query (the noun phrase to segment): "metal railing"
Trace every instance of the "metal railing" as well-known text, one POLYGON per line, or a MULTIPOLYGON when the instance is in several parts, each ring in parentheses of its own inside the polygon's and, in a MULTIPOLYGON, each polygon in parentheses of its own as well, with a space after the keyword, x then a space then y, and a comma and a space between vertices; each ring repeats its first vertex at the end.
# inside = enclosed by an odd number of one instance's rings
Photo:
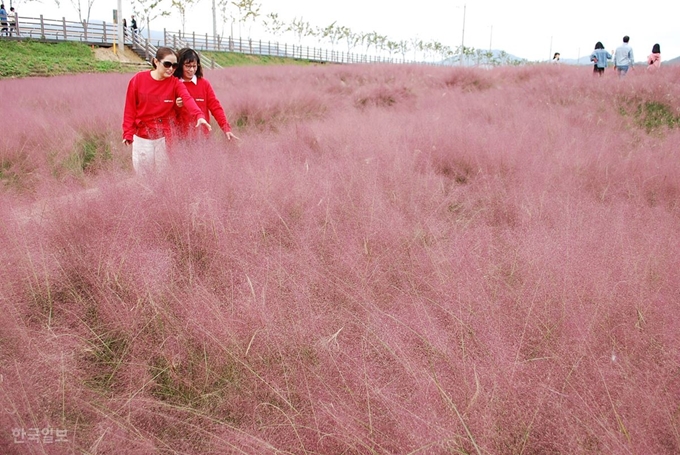
POLYGON ((138 33, 133 33, 133 31, 125 29, 124 32, 124 40, 126 44, 129 42, 132 49, 137 54, 148 62, 151 62, 155 56, 157 52, 157 47, 155 46, 147 39, 142 38, 138 33))
POLYGON ((184 34, 180 31, 175 33, 164 30, 162 43, 163 46, 174 47, 176 43, 184 43, 184 47, 190 47, 196 50, 219 52, 234 52, 244 54, 293 58, 319 62, 342 63, 417 63, 403 58, 389 57, 331 50, 321 48, 277 42, 227 37, 213 36, 207 34, 198 36, 194 31, 190 34, 184 34))
POLYGON ((117 25, 112 23, 100 22, 80 22, 68 21, 64 18, 59 20, 51 19, 46 19, 41 14, 39 18, 25 17, 19 17, 16 25, 14 34, 9 38, 22 39, 28 38, 33 39, 64 41, 74 41, 85 42, 89 44, 113 44, 117 37, 117 25))
POLYGON ((164 45, 167 47, 171 47, 175 49, 187 48, 191 48, 198 52, 202 63, 202 67, 208 67, 214 69, 218 69, 223 67, 214 60, 200 52, 203 49, 200 49, 195 46, 195 39, 193 47, 187 40, 181 38, 181 35, 172 35, 172 45, 168 46, 167 41, 167 33, 164 29, 164 45))
MULTIPOLYGON (((164 29, 161 38, 143 39, 140 33, 134 34, 128 27, 123 40, 148 61, 154 57, 158 47, 165 46, 175 48, 190 47, 200 52, 232 52, 251 55, 281 57, 299 59, 322 63, 424 63, 398 58, 331 50, 321 48, 277 42, 227 37, 204 35, 198 35, 194 32, 187 34, 180 32, 170 32, 164 29)), ((113 45, 118 39, 118 24, 104 22, 68 21, 64 18, 60 19, 47 19, 41 15, 37 18, 19 16, 15 32, 12 37, 0 36, 0 39, 23 39, 27 38, 51 41, 76 41, 94 45, 113 45)), ((208 57, 201 54, 201 58, 205 60, 205 67, 220 68, 218 64, 208 57)))

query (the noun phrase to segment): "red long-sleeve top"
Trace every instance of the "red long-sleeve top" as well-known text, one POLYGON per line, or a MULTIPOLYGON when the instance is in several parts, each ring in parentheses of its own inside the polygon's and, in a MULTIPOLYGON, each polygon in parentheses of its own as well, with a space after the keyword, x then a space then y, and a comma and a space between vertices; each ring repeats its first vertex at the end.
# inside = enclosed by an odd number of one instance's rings
MULTIPOLYGON (((223 108, 216 96, 214 91, 209 81, 202 77, 200 78, 195 78, 195 81, 185 81, 184 83, 189 93, 200 109, 207 121, 210 121, 210 113, 214 116, 221 129, 226 133, 232 131, 223 108)), ((195 138, 195 129, 192 124, 191 111, 184 108, 178 108, 178 118, 180 129, 184 137, 195 138)), ((209 136, 210 132, 206 129, 202 129, 205 135, 209 136)))
POLYGON ((173 135, 173 130, 177 127, 176 122, 175 101, 178 96, 184 100, 184 110, 189 118, 195 123, 198 119, 206 117, 188 92, 184 84, 174 77, 168 77, 162 80, 155 80, 151 75, 151 71, 144 71, 134 75, 130 81, 127 90, 123 122, 123 139, 133 141, 133 134, 143 138, 154 139, 165 136, 169 141, 173 135))

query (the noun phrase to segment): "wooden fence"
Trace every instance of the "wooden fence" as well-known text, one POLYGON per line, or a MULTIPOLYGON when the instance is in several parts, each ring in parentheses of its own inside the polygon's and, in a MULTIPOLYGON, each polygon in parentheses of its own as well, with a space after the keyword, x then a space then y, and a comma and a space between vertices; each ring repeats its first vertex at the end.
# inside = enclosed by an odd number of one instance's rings
POLYGON ((26 17, 20 16, 15 30, 11 36, 4 35, 0 38, 31 39, 54 41, 77 41, 89 44, 104 45, 112 45, 117 38, 117 24, 102 22, 93 23, 68 21, 64 18, 57 20, 44 18, 42 15, 38 18, 26 17))
MULTIPOLYGON (((206 35, 199 35, 195 33, 185 34, 163 30, 162 37, 147 39, 139 35, 133 36, 129 28, 125 37, 126 43, 132 46, 137 52, 146 56, 147 60, 154 56, 157 47, 164 46, 175 48, 190 47, 198 51, 233 52, 254 55, 293 58, 325 63, 421 63, 398 58, 330 50, 321 48, 267 41, 206 35)), ((10 37, 4 33, 0 39, 24 39, 28 38, 46 41, 75 41, 98 46, 112 46, 118 39, 118 31, 117 24, 104 22, 86 22, 68 21, 64 18, 60 19, 47 19, 41 15, 37 18, 19 16, 17 26, 10 37)), ((218 67, 214 62, 208 61, 206 66, 218 67)))
POLYGON ((175 42, 180 41, 197 50, 204 51, 225 51, 253 55, 284 57, 320 62, 341 63, 416 63, 416 62, 398 58, 338 51, 314 47, 284 43, 249 39, 213 36, 207 34, 198 36, 194 31, 190 34, 182 34, 181 31, 174 33, 164 30, 163 34, 162 45, 176 48, 175 42))

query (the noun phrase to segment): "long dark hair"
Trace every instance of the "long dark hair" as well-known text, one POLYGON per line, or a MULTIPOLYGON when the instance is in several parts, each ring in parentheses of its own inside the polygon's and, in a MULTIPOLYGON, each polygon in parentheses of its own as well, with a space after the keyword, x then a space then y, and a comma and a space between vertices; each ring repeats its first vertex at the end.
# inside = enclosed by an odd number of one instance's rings
POLYGON ((658 44, 654 44, 652 49, 652 53, 661 53, 660 49, 660 45, 657 43, 658 44))
POLYGON ((595 49, 604 49, 604 45, 602 43, 598 41, 595 46, 595 49))
POLYGON ((178 53, 178 66, 173 75, 181 79, 183 76, 183 67, 185 63, 196 62, 197 68, 195 74, 197 78, 203 78, 202 66, 200 61, 200 57, 196 51, 190 48, 182 48, 178 53))

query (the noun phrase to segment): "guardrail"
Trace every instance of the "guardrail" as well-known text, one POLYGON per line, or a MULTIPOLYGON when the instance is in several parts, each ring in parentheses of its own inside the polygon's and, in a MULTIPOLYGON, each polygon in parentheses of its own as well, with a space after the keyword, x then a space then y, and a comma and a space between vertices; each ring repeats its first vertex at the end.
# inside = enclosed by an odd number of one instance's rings
POLYGON ((164 30, 163 46, 176 47, 175 43, 186 43, 191 48, 202 51, 233 52, 245 54, 294 58, 320 62, 341 63, 423 63, 404 59, 339 51, 300 45, 293 45, 286 43, 248 39, 225 37, 216 37, 208 35, 197 35, 194 31, 190 34, 174 33, 164 30))
MULTIPOLYGON (((127 29, 124 38, 125 43, 129 44, 149 61, 154 57, 157 47, 164 46, 175 48, 190 47, 200 52, 212 51, 223 52, 232 52, 244 54, 293 58, 322 63, 423 63, 396 58, 331 50, 313 47, 268 41, 206 35, 188 34, 170 32, 164 29, 161 38, 143 39, 140 34, 133 35, 131 30, 127 29)), ((47 19, 41 15, 37 18, 19 16, 14 36, 0 36, 0 39, 23 39, 27 38, 51 41, 76 41, 88 44, 109 46, 118 41, 118 24, 104 22, 68 21, 64 18, 60 19, 47 19)), ((201 54, 201 58, 206 60, 206 67, 219 68, 218 64, 201 54)))
MULTIPOLYGON (((212 59, 204 55, 195 45, 191 47, 190 43, 183 39, 182 39, 175 35, 173 35, 173 41, 172 46, 164 45, 168 47, 172 47, 175 49, 187 48, 191 48, 195 50, 200 56, 202 66, 214 69, 222 68, 223 67, 212 59)), ((167 33, 164 29, 164 36, 167 36, 167 33)))
POLYGON ((39 18, 25 17, 20 16, 17 21, 16 28, 14 35, 10 37, 21 39, 29 38, 34 39, 68 41, 76 41, 85 42, 93 44, 112 44, 117 36, 117 24, 102 22, 95 23, 67 21, 64 17, 60 20, 46 19, 41 14, 39 18))

